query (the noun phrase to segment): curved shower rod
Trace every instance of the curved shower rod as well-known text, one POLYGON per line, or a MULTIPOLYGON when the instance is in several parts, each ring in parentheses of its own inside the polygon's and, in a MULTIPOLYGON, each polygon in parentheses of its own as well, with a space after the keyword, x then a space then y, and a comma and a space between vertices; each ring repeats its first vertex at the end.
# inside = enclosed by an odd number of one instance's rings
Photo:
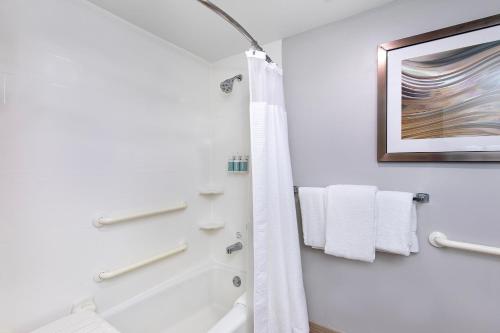
MULTIPOLYGON (((237 30, 250 42, 252 47, 257 50, 264 52, 264 50, 248 31, 238 22, 222 9, 208 0, 196 0, 217 14, 233 26, 237 30)), ((266 54, 266 61, 271 63, 272 59, 266 54)))

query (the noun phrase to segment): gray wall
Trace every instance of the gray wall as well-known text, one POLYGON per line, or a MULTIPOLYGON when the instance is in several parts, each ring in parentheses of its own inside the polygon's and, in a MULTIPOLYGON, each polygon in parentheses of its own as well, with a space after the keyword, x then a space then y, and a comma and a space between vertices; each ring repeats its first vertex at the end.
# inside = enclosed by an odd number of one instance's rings
POLYGON ((500 164, 377 164, 376 159, 376 46, 381 43, 500 13, 500 1, 494 0, 458 1, 454 0, 426 0, 422 1, 398 1, 364 14, 283 40, 283 54, 291 149, 295 185, 322 186, 335 183, 374 184, 383 189, 431 193, 431 203, 419 207, 419 232, 421 252, 408 258, 378 253, 374 265, 336 258, 308 248, 301 249, 310 320, 346 333, 478 332, 500 332, 500 260, 494 257, 434 248, 427 243, 427 235, 434 230, 441 230, 456 239, 500 245, 500 164))

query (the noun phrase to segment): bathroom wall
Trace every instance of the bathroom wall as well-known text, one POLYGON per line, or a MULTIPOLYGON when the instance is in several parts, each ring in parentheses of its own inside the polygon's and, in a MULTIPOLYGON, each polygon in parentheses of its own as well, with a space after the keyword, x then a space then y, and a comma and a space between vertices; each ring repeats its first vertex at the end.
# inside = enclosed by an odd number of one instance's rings
POLYGON ((500 197, 500 164, 479 164, 405 163, 379 164, 376 160, 376 54, 377 44, 500 13, 500 2, 493 0, 464 1, 446 0, 423 0, 419 1, 396 1, 381 8, 286 39, 283 44, 286 101, 288 109, 292 162, 295 185, 322 186, 339 183, 377 185, 382 189, 430 193, 432 202, 419 206, 419 232, 421 252, 408 258, 378 252, 375 263, 369 264, 336 258, 309 248, 301 249, 310 320, 341 332, 356 333, 478 332, 487 333, 499 332, 500 320, 498 315, 500 288, 498 282, 500 267, 498 259, 490 256, 433 248, 427 242, 427 236, 434 230, 446 232, 450 238, 494 245, 500 244, 500 226, 497 207, 500 197))
POLYGON ((198 230, 197 222, 206 216, 210 209, 209 200, 198 195, 198 189, 206 180, 206 140, 211 137, 209 118, 209 64, 198 58, 131 25, 84 1, 76 0, 2 0, 0 6, 0 179, 0 331, 24 332, 69 313, 72 302, 93 295, 101 311, 164 281, 178 272, 210 258, 209 248, 211 236, 198 230), (109 282, 95 283, 92 277, 99 271, 119 267, 165 251, 175 246, 183 238, 189 243, 188 251, 161 263, 109 282), (92 219, 101 215, 113 215, 163 207, 184 199, 190 206, 184 211, 97 230, 91 224, 92 219))

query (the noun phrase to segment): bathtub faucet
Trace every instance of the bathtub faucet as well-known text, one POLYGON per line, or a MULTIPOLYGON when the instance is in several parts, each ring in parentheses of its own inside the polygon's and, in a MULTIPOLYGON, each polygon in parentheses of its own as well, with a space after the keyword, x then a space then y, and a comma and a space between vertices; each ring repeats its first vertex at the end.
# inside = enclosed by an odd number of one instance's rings
POLYGON ((244 245, 240 242, 237 242, 227 247, 226 250, 227 254, 231 254, 236 251, 242 250, 243 246, 244 245))

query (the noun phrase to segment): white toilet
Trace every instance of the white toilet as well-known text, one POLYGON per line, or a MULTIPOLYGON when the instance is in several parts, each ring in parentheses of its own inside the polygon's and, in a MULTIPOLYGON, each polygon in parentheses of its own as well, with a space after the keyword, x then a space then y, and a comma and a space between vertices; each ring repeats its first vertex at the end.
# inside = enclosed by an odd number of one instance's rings
POLYGON ((246 297, 246 293, 244 293, 236 300, 231 310, 210 329, 207 333, 247 333, 247 325, 248 313, 246 297))

